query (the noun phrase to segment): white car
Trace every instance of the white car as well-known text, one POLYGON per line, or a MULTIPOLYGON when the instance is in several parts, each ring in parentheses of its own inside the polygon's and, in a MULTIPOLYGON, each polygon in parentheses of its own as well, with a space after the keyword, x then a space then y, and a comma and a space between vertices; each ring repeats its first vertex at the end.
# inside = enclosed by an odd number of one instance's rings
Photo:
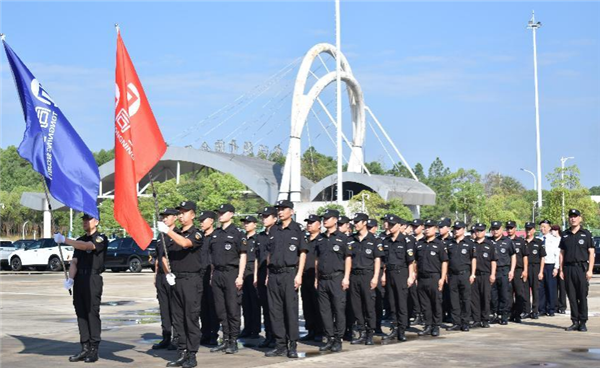
MULTIPOLYGON (((59 248, 53 239, 40 239, 31 243, 26 246, 11 253, 8 260, 13 271, 19 271, 26 267, 34 267, 40 269, 47 269, 51 271, 62 271, 62 266, 59 254, 59 248)), ((69 246, 62 246, 62 253, 65 264, 67 267, 73 257, 73 248, 69 246)))
POLYGON ((0 241, 0 269, 6 269, 6 268, 10 269, 9 262, 8 260, 11 253, 12 253, 16 250, 20 249, 31 243, 36 240, 30 239, 23 240, 18 240, 14 242, 4 240, 0 241))

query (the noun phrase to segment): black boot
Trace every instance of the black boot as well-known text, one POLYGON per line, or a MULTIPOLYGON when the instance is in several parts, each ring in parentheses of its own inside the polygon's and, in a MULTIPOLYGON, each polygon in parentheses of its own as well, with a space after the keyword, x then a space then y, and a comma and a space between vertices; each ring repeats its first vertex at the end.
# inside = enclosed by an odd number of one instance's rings
POLYGON ((79 353, 73 356, 69 357, 69 361, 71 362, 75 362, 82 361, 85 359, 88 354, 90 350, 90 343, 88 342, 84 342, 86 343, 81 343, 82 349, 79 353))
POLYGON ((274 349, 265 353, 265 357, 275 357, 286 356, 286 355, 288 352, 287 347, 284 345, 279 345, 274 349))
POLYGON ((348 341, 352 341, 353 339, 353 333, 352 328, 347 328, 343 336, 343 340, 348 341))
POLYGON ((366 345, 374 345, 373 339, 374 333, 373 331, 367 331, 366 336, 365 346, 366 345))
POLYGON ((167 346, 167 350, 174 351, 174 350, 178 350, 178 345, 179 341, 178 337, 176 337, 172 339, 168 347, 167 346))
POLYGON ((464 324, 463 326, 462 324, 461 331, 465 332, 469 332, 470 330, 470 325, 468 324, 464 324))
POLYGON ((182 367, 185 368, 193 368, 197 366, 196 352, 189 352, 187 360, 183 363, 182 367))
POLYGON ((396 326, 394 325, 393 324, 390 333, 386 335, 382 338, 382 342, 385 341, 385 342, 392 341, 397 339, 398 331, 396 326))
POLYGON ((311 330, 309 330, 307 334, 301 338, 300 337, 300 341, 313 341, 315 337, 315 332, 311 330))
POLYGON ((421 314, 417 314, 413 323, 411 324, 416 325, 423 325, 423 321, 422 316, 421 314))
POLYGON ((270 335, 267 335, 265 339, 262 342, 258 344, 258 348, 268 348, 270 346, 272 339, 270 335))
POLYGON ((230 339, 229 342, 228 346, 226 347, 225 352, 227 354, 234 354, 238 352, 238 348, 237 339, 230 339))
POLYGON ((327 340, 325 345, 320 347, 319 350, 320 352, 331 351, 332 347, 334 343, 335 338, 331 337, 327 337, 327 340))
POLYGON ((188 351, 186 350, 179 350, 179 355, 177 360, 167 363, 166 367, 179 367, 183 366, 184 362, 186 362, 188 358, 188 351))
POLYGON ((455 324, 450 327, 446 328, 447 331, 459 331, 461 328, 461 326, 457 324, 455 324))
POLYGON ((332 346, 330 351, 334 353, 343 351, 342 350, 342 339, 340 338, 335 338, 335 339, 332 346))
POLYGON ((289 347, 287 353, 288 358, 298 358, 297 347, 297 342, 295 341, 290 341, 289 343, 289 347))
POLYGON ((98 345, 95 345, 91 344, 90 346, 90 350, 87 356, 85 357, 84 362, 89 363, 93 363, 99 360, 98 351, 98 345))
POLYGON ((508 325, 508 318, 507 314, 505 314, 503 313, 500 318, 500 320, 499 324, 502 325, 508 325))
POLYGON ((587 332, 586 321, 580 321, 578 331, 583 332, 587 332))
POLYGON ((565 330, 568 331, 578 331, 579 329, 579 323, 577 321, 573 321, 572 325, 566 328, 565 330))
POLYGON ((436 337, 440 335, 440 330, 439 325, 438 327, 437 325, 433 327, 431 332, 431 336, 436 337))
POLYGON ((428 325, 426 325, 424 330, 423 330, 417 333, 419 334, 417 335, 421 336, 430 335, 432 332, 432 326, 428 325))
POLYGON ((229 341, 228 339, 223 339, 221 344, 218 345, 210 350, 210 353, 226 351, 224 350, 228 347, 229 341))
POLYGON ((153 349, 158 350, 162 349, 166 349, 170 346, 171 340, 171 333, 169 332, 163 332, 163 339, 158 343, 153 345, 152 348, 153 349))
POLYGON ((351 342, 351 344, 355 345, 364 344, 366 341, 366 333, 365 331, 361 331, 359 336, 357 339, 353 339, 351 342))

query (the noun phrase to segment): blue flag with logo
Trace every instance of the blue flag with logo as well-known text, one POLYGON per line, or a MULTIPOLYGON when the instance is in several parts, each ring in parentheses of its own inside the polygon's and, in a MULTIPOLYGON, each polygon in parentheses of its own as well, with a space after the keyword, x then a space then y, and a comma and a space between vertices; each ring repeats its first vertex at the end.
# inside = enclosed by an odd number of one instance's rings
POLYGON ((98 167, 91 152, 47 92, 3 39, 5 49, 22 105, 26 126, 24 137, 18 148, 19 155, 31 163, 34 170, 42 174, 45 178, 49 191, 54 198, 71 208, 99 218, 97 204, 100 180, 98 167))

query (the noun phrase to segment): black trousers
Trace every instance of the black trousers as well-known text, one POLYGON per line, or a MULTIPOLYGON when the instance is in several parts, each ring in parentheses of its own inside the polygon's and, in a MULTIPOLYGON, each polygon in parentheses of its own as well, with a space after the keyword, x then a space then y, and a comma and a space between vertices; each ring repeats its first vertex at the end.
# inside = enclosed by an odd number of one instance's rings
POLYGON ((77 318, 81 343, 89 343, 94 346, 98 346, 101 340, 101 331, 100 308, 103 285, 103 280, 101 275, 97 274, 78 274, 75 276, 73 288, 73 302, 77 318))
POLYGON ((568 298, 571 312, 571 321, 576 322, 585 323, 588 319, 588 311, 587 298, 589 290, 589 281, 586 279, 587 263, 583 264, 571 265, 564 265, 563 270, 568 298))
POLYGON ((451 303, 452 307, 452 312, 451 310, 453 324, 458 325, 467 325, 471 318, 471 286, 469 279, 470 274, 469 271, 464 271, 459 274, 454 274, 450 273, 448 277, 451 303))
POLYGON ((178 333, 178 349, 183 350, 187 349, 190 352, 197 352, 200 344, 201 335, 199 321, 203 288, 202 273, 190 273, 185 276, 178 275, 173 290, 175 305, 172 316, 173 323, 178 333))
POLYGON ((512 306, 511 313, 512 317, 519 317, 526 309, 526 300, 528 295, 527 292, 529 285, 528 281, 523 281, 522 277, 523 269, 515 269, 514 277, 512 281, 512 288, 514 295, 514 302, 512 306))
POLYGON ((409 295, 408 302, 408 309, 410 312, 412 317, 423 313, 416 284, 413 284, 408 290, 409 295))
POLYGON ((212 286, 214 297, 217 317, 223 329, 223 339, 235 340, 239 337, 241 322, 241 309, 242 291, 237 289, 235 283, 238 273, 238 268, 232 268, 226 271, 214 270, 212 281, 212 286))
POLYGON ((491 286, 489 278, 490 274, 483 273, 481 274, 477 274, 475 281, 472 288, 472 313, 474 322, 489 322, 491 291, 491 286))
POLYGON ((543 272, 544 278, 540 284, 539 296, 540 306, 540 312, 554 313, 556 310, 556 301, 558 293, 557 283, 557 279, 559 275, 553 278, 554 264, 545 264, 543 272))
POLYGON ((322 324, 319 311, 317 290, 314 288, 315 276, 315 269, 312 268, 307 270, 303 273, 301 291, 303 314, 305 321, 305 329, 313 332, 318 335, 322 335, 322 324))
POLYGON ((418 283, 418 289, 419 297, 424 316, 424 324, 430 326, 439 326, 442 321, 442 292, 438 288, 438 283, 440 279, 440 274, 429 274, 426 278, 419 274, 418 283))
POLYGON ((298 293, 294 286, 295 271, 291 272, 275 273, 270 272, 267 288, 269 301, 269 308, 272 332, 276 342, 277 346, 282 347, 287 346, 287 342, 296 342, 299 338, 299 316, 298 293))
POLYGON ((566 311, 567 307, 567 297, 565 280, 561 279, 560 276, 557 276, 558 292, 557 305, 557 309, 559 310, 566 311))
POLYGON ((249 332, 252 334, 259 334, 261 330, 261 320, 260 307, 257 288, 254 285, 254 264, 252 261, 252 266, 246 268, 246 271, 244 275, 242 303, 244 322, 244 330, 249 332))
POLYGON ((318 284, 318 300, 320 313, 323 324, 324 334, 329 338, 336 338, 341 339, 344 335, 346 324, 346 293, 342 288, 342 281, 345 275, 342 273, 330 279, 319 279, 318 284))
POLYGON ((409 317, 408 312, 408 297, 409 289, 407 285, 408 275, 408 268, 400 268, 402 269, 392 270, 388 269, 386 273, 386 293, 389 301, 390 307, 389 315, 391 324, 397 326, 398 330, 405 331, 408 326, 408 321, 409 317))
POLYGON ((212 288, 210 284, 211 273, 210 268, 207 269, 202 278, 203 286, 203 291, 201 301, 201 311, 200 315, 201 323, 201 332, 203 338, 217 338, 220 327, 217 316, 212 288))
POLYGON ((508 279, 508 274, 510 270, 510 266, 503 266, 497 268, 496 273, 496 278, 495 282, 492 286, 491 297, 491 306, 492 312, 496 313, 499 315, 507 315, 510 311, 509 297, 510 293, 510 283, 508 279))
POLYGON ((173 292, 173 288, 166 280, 166 275, 163 273, 158 273, 156 276, 156 283, 157 297, 159 305, 159 309, 161 318, 161 322, 162 332, 164 336, 166 334, 171 335, 173 326, 172 322, 173 292))
POLYGON ((526 301, 526 307, 525 312, 530 313, 539 314, 539 296, 540 282, 538 277, 540 270, 540 264, 528 264, 528 289, 526 301), (529 296, 529 295, 531 295, 531 300, 529 296))
MULTIPOLYGON (((375 296, 376 294, 375 303, 376 325, 376 329, 381 329, 383 314, 384 305, 386 301, 386 297, 385 288, 381 282, 384 272, 383 268, 380 269, 378 284, 375 290, 375 296)), ((389 301, 387 301, 387 309, 389 309, 389 301)))
POLYGON ((353 315, 360 331, 373 332, 376 326, 375 301, 375 290, 370 288, 370 283, 373 277, 374 272, 370 270, 361 275, 352 274, 350 278, 350 302, 352 309, 353 315))
POLYGON ((444 283, 442 293, 442 315, 444 319, 448 316, 452 317, 452 311, 451 294, 450 287, 448 283, 444 283))
POLYGON ((258 272, 258 276, 257 287, 260 305, 262 308, 264 323, 265 333, 267 338, 272 337, 272 329, 270 319, 270 312, 268 300, 268 294, 267 287, 265 283, 267 276, 267 268, 268 267, 264 266, 259 268, 258 272))

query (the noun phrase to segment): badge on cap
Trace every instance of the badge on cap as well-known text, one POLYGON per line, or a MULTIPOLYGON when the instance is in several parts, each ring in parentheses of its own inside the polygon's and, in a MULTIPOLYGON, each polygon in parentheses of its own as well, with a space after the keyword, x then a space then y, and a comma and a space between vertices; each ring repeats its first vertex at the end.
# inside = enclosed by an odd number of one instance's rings
POLYGON ((181 202, 180 206, 183 207, 187 204, 186 203, 184 200, 183 202, 181 202))

